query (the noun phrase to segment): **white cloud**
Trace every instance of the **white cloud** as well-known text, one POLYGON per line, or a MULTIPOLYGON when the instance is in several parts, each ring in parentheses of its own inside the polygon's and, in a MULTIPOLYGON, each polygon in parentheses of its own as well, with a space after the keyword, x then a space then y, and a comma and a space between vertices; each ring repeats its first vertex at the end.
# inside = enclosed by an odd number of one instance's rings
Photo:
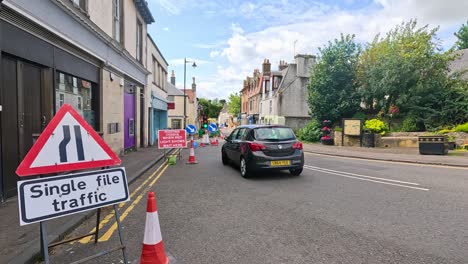
POLYGON ((164 27, 163 30, 164 31, 169 31, 169 28, 168 27, 164 27))
POLYGON ((414 18, 418 20, 419 27, 428 24, 432 28, 440 26, 439 34, 444 35, 442 45, 449 48, 453 43, 453 33, 467 20, 468 1, 464 0, 376 0, 365 8, 350 11, 335 6, 307 1, 294 1, 283 0, 272 4, 268 1, 250 1, 233 7, 226 8, 224 12, 243 10, 245 12, 237 12, 237 16, 243 16, 248 22, 252 23, 250 14, 256 12, 260 5, 262 12, 257 12, 265 24, 262 30, 252 32, 248 32, 249 27, 236 23, 231 24, 231 36, 226 40, 223 46, 210 51, 209 56, 219 65, 213 76, 206 77, 200 85, 200 95, 211 97, 226 98, 230 92, 238 92, 242 87, 242 80, 248 75, 252 75, 253 69, 260 68, 264 58, 268 58, 272 64, 272 69, 276 69, 278 60, 292 61, 294 53, 294 41, 298 40, 296 46, 296 53, 304 53, 313 54, 330 40, 339 37, 340 33, 355 34, 358 42, 365 43, 371 41, 377 33, 383 34, 396 25, 414 18), (288 6, 284 10, 276 8, 279 6, 288 6), (207 84, 205 88, 201 87, 203 83, 207 84))

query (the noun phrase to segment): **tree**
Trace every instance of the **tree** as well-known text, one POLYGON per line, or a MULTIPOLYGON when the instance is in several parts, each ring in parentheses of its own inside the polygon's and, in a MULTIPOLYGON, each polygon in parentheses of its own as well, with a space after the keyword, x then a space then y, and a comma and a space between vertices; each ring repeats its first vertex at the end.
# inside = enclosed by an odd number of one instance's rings
POLYGON ((228 112, 232 115, 237 115, 240 113, 241 109, 241 97, 239 94, 235 93, 231 93, 228 98, 227 107, 228 112))
POLYGON ((308 102, 312 116, 320 122, 326 119, 337 121, 344 117, 351 117, 355 112, 359 110, 360 101, 360 97, 357 92, 356 77, 356 67, 361 50, 360 44, 355 43, 354 35, 344 35, 342 34, 340 38, 333 41, 329 41, 328 45, 319 49, 319 60, 312 71, 308 88, 309 94, 308 102))
POLYGON ((220 112, 223 106, 219 101, 218 99, 210 100, 202 98, 200 98, 199 101, 199 103, 202 107, 202 111, 203 115, 205 115, 209 118, 218 118, 220 112))
POLYGON ((416 19, 394 27, 384 38, 376 36, 373 42, 368 45, 360 58, 357 72, 359 89, 358 90, 367 111, 373 114, 382 110, 387 113, 391 106, 398 106, 401 114, 414 116, 424 129, 425 125, 436 126, 447 121, 443 119, 441 115, 446 103, 443 99, 447 97, 446 90, 449 83, 447 72, 449 62, 453 59, 453 55, 441 53, 441 47, 436 35, 438 28, 430 29, 426 26, 418 28, 416 19))
POLYGON ((454 33, 454 34, 457 38, 455 45, 458 50, 465 49, 467 49, 468 47, 468 20, 466 24, 462 24, 461 28, 459 29, 457 33, 454 33))

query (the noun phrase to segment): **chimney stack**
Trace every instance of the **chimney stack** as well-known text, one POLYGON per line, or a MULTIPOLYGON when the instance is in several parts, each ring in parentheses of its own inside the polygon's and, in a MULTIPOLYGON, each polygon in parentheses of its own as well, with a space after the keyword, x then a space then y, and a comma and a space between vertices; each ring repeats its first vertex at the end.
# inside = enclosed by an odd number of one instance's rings
POLYGON ((171 82, 171 84, 175 86, 176 81, 175 76, 174 70, 172 70, 170 82, 171 82))
POLYGON ((195 77, 193 77, 192 90, 195 94, 196 91, 196 88, 195 77))
POLYGON ((282 60, 281 59, 278 67, 278 70, 281 71, 287 68, 288 66, 287 62, 282 60))
POLYGON ((262 71, 264 75, 269 75, 271 71, 271 65, 268 59, 265 59, 262 65, 262 71))

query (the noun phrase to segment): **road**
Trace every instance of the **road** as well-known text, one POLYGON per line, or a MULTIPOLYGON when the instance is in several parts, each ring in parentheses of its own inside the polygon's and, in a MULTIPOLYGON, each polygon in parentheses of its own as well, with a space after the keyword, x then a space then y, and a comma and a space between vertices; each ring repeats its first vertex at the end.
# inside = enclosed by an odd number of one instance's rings
MULTIPOLYGON (((156 191, 159 217, 165 246, 178 263, 250 263, 325 263, 468 263, 468 170, 464 169, 373 161, 306 154, 306 168, 301 176, 295 177, 286 173, 262 174, 250 179, 243 179, 236 167, 222 165, 220 159, 220 147, 207 147, 196 150, 198 165, 187 165, 183 162, 169 167, 158 165, 130 187, 135 196, 121 210, 126 217, 122 221, 130 262, 139 258, 145 223, 146 190, 156 191)), ((104 224, 102 234, 107 234, 97 246, 92 243, 79 243, 69 244, 56 248, 51 258, 54 263, 64 263, 119 244, 116 232, 108 233, 114 221, 104 224)), ((120 263, 120 254, 114 253, 89 263, 120 263)), ((94 217, 77 228, 73 234, 89 232, 95 223, 94 217)), ((184 152, 184 161, 188 155, 184 152)))

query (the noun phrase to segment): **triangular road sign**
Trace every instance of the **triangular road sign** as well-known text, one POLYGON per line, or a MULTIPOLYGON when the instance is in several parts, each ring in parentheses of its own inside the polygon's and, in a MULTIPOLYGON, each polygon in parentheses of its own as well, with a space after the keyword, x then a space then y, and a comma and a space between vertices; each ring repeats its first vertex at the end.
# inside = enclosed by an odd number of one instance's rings
POLYGON ((117 165, 121 163, 120 159, 110 148, 91 126, 68 104, 64 104, 59 110, 41 134, 16 170, 17 176, 25 176, 60 172, 94 168, 117 165))

